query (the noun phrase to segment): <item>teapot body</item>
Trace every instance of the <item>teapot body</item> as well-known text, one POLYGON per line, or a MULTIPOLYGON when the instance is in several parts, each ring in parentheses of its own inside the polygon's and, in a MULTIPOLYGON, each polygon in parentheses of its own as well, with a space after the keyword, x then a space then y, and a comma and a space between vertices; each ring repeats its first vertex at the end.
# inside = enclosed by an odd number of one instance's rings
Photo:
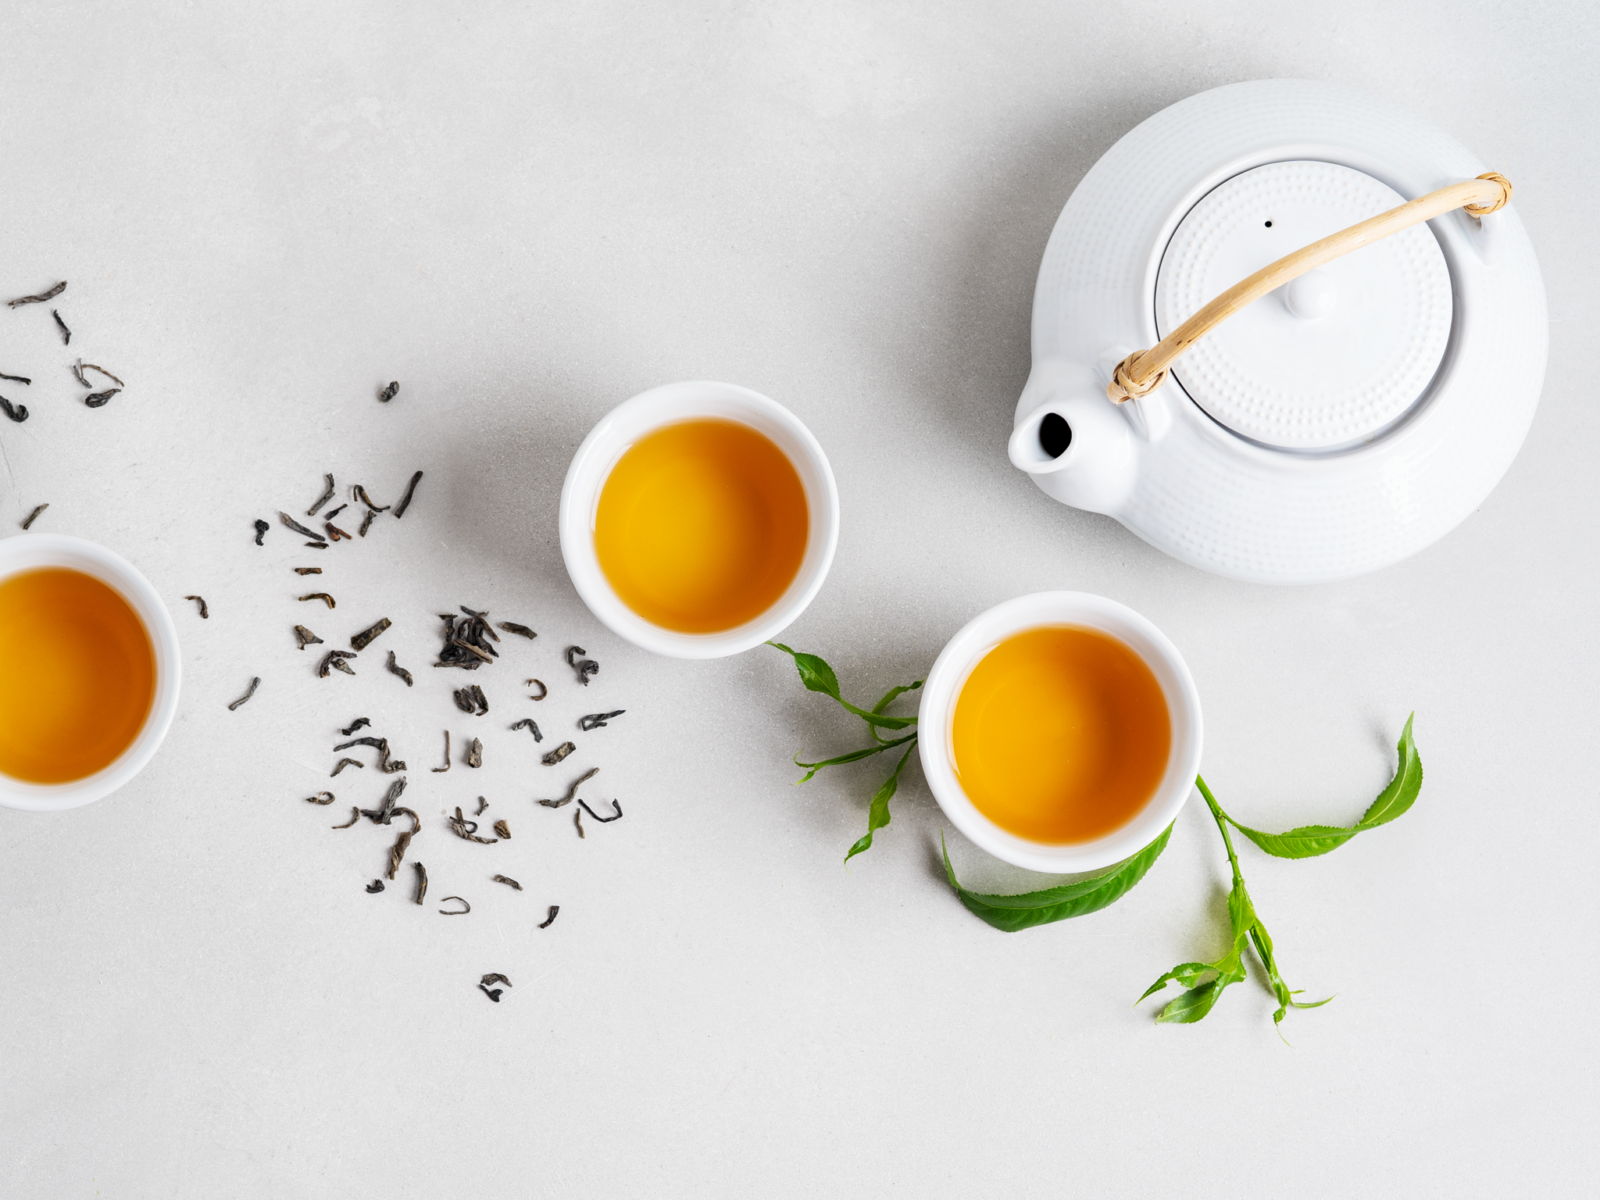
POLYGON ((1058 501, 1113 516, 1145 541, 1193 566, 1257 582, 1300 583, 1347 578, 1399 561, 1443 536, 1477 507, 1510 465, 1530 426, 1542 385, 1548 338, 1544 291, 1532 247, 1513 207, 1478 220, 1458 210, 1428 223, 1447 266, 1455 311, 1438 371, 1400 418, 1371 436, 1333 450, 1284 449, 1250 440, 1220 423, 1191 399, 1176 376, 1145 397, 1118 406, 1104 396, 1111 369, 1126 353, 1158 342, 1155 295, 1162 256, 1184 216, 1218 184, 1265 164, 1304 160, 1339 164, 1370 175, 1409 199, 1486 169, 1448 135, 1384 102, 1332 85, 1290 79, 1231 85, 1191 97, 1151 117, 1119 141, 1084 177, 1057 221, 1041 263, 1032 314, 1032 372, 1016 408, 1011 460, 1058 501), (1060 421, 1071 430, 1065 450, 1048 454, 1040 430, 1061 442, 1060 421))

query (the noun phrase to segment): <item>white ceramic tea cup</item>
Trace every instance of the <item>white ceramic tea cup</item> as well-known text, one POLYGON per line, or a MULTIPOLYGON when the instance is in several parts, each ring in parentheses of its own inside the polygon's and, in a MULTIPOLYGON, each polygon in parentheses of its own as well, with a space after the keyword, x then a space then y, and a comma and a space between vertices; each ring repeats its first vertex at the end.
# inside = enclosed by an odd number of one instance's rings
POLYGON ((635 396, 610 411, 589 433, 572 459, 561 494, 559 524, 562 553, 571 581, 592 613, 612 631, 646 650, 676 658, 715 658, 739 653, 773 638, 800 615, 819 590, 831 564, 838 538, 839 498, 830 465, 817 439, 791 412, 768 397, 736 385, 704 380, 659 386, 635 396), (663 628, 640 617, 617 596, 600 566, 594 544, 595 520, 602 488, 620 457, 642 436, 664 426, 693 419, 723 419, 747 425, 771 439, 788 458, 800 477, 809 510, 809 540, 796 576, 782 596, 762 614, 741 626, 714 633, 686 633, 663 628))
POLYGON ((1089 593, 1060 591, 1033 594, 1007 601, 978 615, 953 637, 937 658, 923 686, 918 721, 920 757, 929 786, 944 813, 968 839, 995 857, 1024 869, 1059 874, 1097 870, 1123 860, 1150 843, 1172 822, 1193 789, 1200 762, 1203 730, 1199 697, 1189 670, 1176 648, 1148 619, 1120 603, 1089 593), (1003 639, 1025 631, 1050 626, 1086 627, 1114 637, 1132 649, 1155 675, 1168 707, 1172 736, 1166 769, 1153 796, 1131 821, 1110 833, 1091 841, 1063 844, 1040 843, 1008 832, 979 811, 963 790, 954 765, 952 730, 957 697, 978 662, 1003 639))
POLYGON ((181 681, 181 657, 174 624, 159 595, 141 573, 120 556, 88 540, 70 536, 38 533, 24 533, 0 541, 0 580, 34 569, 69 567, 108 584, 131 605, 149 635, 155 659, 155 690, 151 708, 138 735, 115 761, 92 775, 70 782, 50 784, 29 783, 0 773, 0 806, 31 811, 58 811, 85 805, 105 797, 133 778, 152 759, 170 727, 177 708, 181 681))

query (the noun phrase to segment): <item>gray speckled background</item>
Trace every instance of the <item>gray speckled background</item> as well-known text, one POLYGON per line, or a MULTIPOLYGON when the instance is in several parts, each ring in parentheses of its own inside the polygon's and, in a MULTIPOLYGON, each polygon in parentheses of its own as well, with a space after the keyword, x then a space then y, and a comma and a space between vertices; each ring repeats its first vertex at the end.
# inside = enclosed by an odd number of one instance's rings
MULTIPOLYGON (((72 281, 58 305, 77 334, 63 349, 43 309, 0 311, 0 370, 35 375, 27 425, 0 427, 0 526, 50 501, 36 529, 87 535, 129 556, 173 605, 185 651, 184 704, 164 749, 136 782, 97 806, 49 817, 0 811, 0 1191, 19 1196, 1151 1195, 1576 1195, 1594 1178, 1595 1035, 1581 1008, 1596 983, 1594 688, 1598 415, 1586 384, 1596 323, 1596 11, 1588 4, 771 4, 145 6, 13 4, 0 14, 1 291, 72 281), (1478 514, 1414 561, 1344 585, 1280 591, 1217 580, 1164 558, 1108 520, 1056 506, 1006 463, 1004 440, 1024 377, 1033 274, 1056 213, 1093 160, 1143 117, 1202 88, 1275 74, 1370 88, 1428 116, 1511 177, 1547 277, 1553 345, 1544 403, 1518 461, 1478 514), (1205 775, 1240 819, 1271 827, 1355 817, 1388 776, 1397 729, 1412 708, 1428 781, 1412 815, 1326 859, 1288 864, 1246 852, 1245 869, 1291 984, 1338 1000, 1272 1031, 1269 996, 1252 980, 1197 1028, 1159 1028, 1130 1002, 1164 968, 1221 949, 1226 861, 1200 807, 1187 808, 1159 865, 1129 899, 1091 918, 1004 937, 961 910, 937 872, 938 812, 914 768, 876 849, 842 869, 878 768, 851 768, 794 790, 790 753, 849 749, 856 732, 769 650, 711 664, 652 660, 599 629, 564 577, 555 504, 568 457, 604 410, 651 384, 698 376, 763 390, 805 419, 833 459, 845 517, 832 577, 787 640, 829 656, 856 697, 924 672, 950 633, 989 604, 1038 588, 1093 589, 1146 612, 1186 654, 1206 705, 1205 775), (447 922, 397 888, 369 897, 390 832, 326 828, 383 791, 371 768, 333 780, 338 806, 313 808, 340 724, 370 714, 407 761, 433 897, 467 895, 474 913, 447 922), (428 472, 411 514, 315 558, 279 527, 256 549, 249 522, 311 503, 325 469, 388 500, 417 466, 428 472), (611 706, 630 711, 579 751, 628 815, 578 841, 567 816, 532 805, 567 781, 508 720, 535 714, 548 729, 611 706), (492 715, 462 716, 430 662, 438 611, 462 602, 541 631, 481 673, 492 715), (396 624, 347 678, 316 679, 289 626, 342 639, 384 614, 396 624), (483 793, 515 839, 491 848, 450 839, 440 814, 483 793), (102 411, 83 409, 66 366, 80 349, 131 384, 102 411), (443 727, 486 739, 486 767, 435 776, 443 727), (315 561, 340 608, 299 604, 290 564, 315 561), (585 694, 558 663, 575 640, 604 665, 585 694), (389 647, 419 676, 410 692, 378 666, 389 647), (488 970, 515 981, 498 1007, 473 988, 488 970), (543 705, 515 699, 532 674, 553 685, 543 705), (225 709, 253 673, 265 680, 249 706, 225 709)), ((955 839, 962 874, 998 890, 1029 882, 955 839)))

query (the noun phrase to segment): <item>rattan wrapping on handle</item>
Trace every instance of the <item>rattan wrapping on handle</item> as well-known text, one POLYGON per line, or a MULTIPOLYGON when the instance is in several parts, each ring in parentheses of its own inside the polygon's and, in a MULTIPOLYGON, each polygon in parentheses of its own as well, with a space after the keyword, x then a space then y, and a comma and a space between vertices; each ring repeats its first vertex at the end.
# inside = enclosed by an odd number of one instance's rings
POLYGON ((1151 349, 1133 353, 1116 365, 1106 395, 1117 404, 1149 394, 1165 382, 1173 362, 1219 323, 1261 297, 1317 267, 1385 237, 1460 207, 1477 219, 1499 210, 1511 199, 1512 185, 1504 176, 1491 171, 1474 179, 1455 183, 1359 223, 1306 246, 1266 266, 1212 299, 1151 349))

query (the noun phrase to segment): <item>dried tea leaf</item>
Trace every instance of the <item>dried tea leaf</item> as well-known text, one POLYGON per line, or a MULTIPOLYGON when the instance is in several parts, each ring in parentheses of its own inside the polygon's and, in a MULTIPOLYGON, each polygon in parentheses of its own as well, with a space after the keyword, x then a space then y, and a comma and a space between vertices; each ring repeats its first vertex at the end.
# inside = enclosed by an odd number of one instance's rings
POLYGON ((486 715, 489 710, 489 705, 485 695, 480 686, 473 684, 470 689, 472 698, 477 708, 477 715, 486 715))
POLYGON ((480 984, 478 989, 483 991, 492 1001, 498 1003, 503 992, 503 989, 490 989, 480 984))
POLYGON ((522 885, 514 879, 500 874, 497 874, 492 877, 492 881, 501 883, 509 886, 518 891, 523 890, 522 885))
POLYGON ((348 507, 348 503, 341 503, 340 505, 324 514, 324 518, 325 522, 330 522, 341 512, 348 507))
POLYGON ((499 623, 499 629, 531 639, 538 637, 536 632, 524 625, 513 622, 503 621, 499 623))
POLYGON ((392 774, 406 770, 406 764, 400 760, 391 760, 389 745, 386 738, 379 738, 368 736, 351 740, 334 747, 335 752, 357 745, 366 745, 379 750, 379 759, 378 766, 383 773, 392 774))
POLYGON ((247 702, 254 694, 261 681, 259 677, 253 677, 247 691, 238 699, 228 705, 230 711, 235 710, 240 706, 247 702))
POLYGON ((566 655, 566 661, 576 671, 579 684, 587 686, 589 679, 599 671, 599 664, 593 660, 581 657, 587 654, 586 650, 578 646, 574 645, 567 648, 566 655))
MULTIPOLYGON (((325 489, 322 494, 306 512, 307 517, 315 516, 328 501, 332 499, 336 491, 334 476, 329 472, 325 476, 325 489)), ((306 532, 302 528, 300 532, 306 532)))
POLYGON ((192 600, 198 602, 199 614, 202 619, 208 619, 209 616, 207 602, 199 595, 188 595, 184 597, 187 600, 192 600))
POLYGON ((535 678, 526 681, 528 687, 536 685, 540 687, 541 691, 539 695, 529 697, 530 700, 537 701, 543 700, 548 694, 548 687, 541 681, 535 678))
POLYGON ((548 909, 548 918, 537 927, 541 929, 548 928, 555 920, 560 910, 560 905, 551 905, 548 909))
POLYGON ((385 890, 385 886, 381 879, 375 879, 364 889, 370 894, 375 894, 385 890))
POLYGON ((22 530, 28 530, 37 518, 50 506, 48 502, 43 504, 36 506, 21 525, 22 530))
POLYGON ((362 815, 366 816, 376 824, 389 825, 396 811, 410 811, 396 809, 396 802, 406 787, 407 779, 402 777, 392 784, 380 807, 373 810, 362 810, 362 815))
POLYGON ((322 543, 327 540, 321 535, 302 525, 286 513, 280 510, 279 515, 282 523, 293 531, 318 543, 322 543))
POLYGON ((330 594, 324 593, 310 593, 298 597, 298 601, 305 602, 320 599, 326 602, 328 608, 332 609, 336 607, 336 601, 330 594))
POLYGON ((389 650, 388 655, 386 669, 391 673, 403 679, 408 687, 413 686, 414 682, 411 672, 398 665, 394 650, 389 650))
POLYGON ((478 824, 464 817, 461 808, 457 806, 453 817, 448 818, 448 823, 452 831, 461 839, 483 844, 495 844, 498 840, 481 837, 477 835, 478 824))
POLYGON ((21 305, 46 302, 63 292, 67 286, 67 282, 61 281, 46 291, 38 294, 21 297, 8 302, 8 307, 17 307, 21 305))
POLYGON ((623 814, 618 800, 611 801, 615 810, 615 815, 608 817, 601 817, 580 798, 577 802, 583 810, 587 812, 598 823, 608 823, 621 818, 623 814))
POLYGON ((329 521, 325 521, 324 527, 328 534, 331 540, 335 542, 342 539, 347 540, 354 540, 352 536, 347 532, 335 526, 329 521))
MULTIPOLYGON (((389 851, 388 879, 395 879, 398 868, 402 861, 411 841, 415 835, 415 830, 403 830, 398 833, 395 842, 389 851)), ((421 888, 425 890, 426 884, 425 871, 422 877, 421 888)))
POLYGON ((546 765, 556 765, 573 753, 576 747, 572 741, 566 741, 543 756, 541 761, 546 765))
POLYGON ((377 504, 369 495, 363 485, 357 484, 352 489, 352 496, 360 501, 374 514, 387 511, 390 506, 377 504))
POLYGON ((464 898, 457 896, 444 897, 441 903, 447 903, 451 901, 456 901, 465 906, 459 910, 449 910, 441 908, 437 911, 443 915, 465 915, 471 911, 471 906, 464 898))
POLYGON ((358 760, 348 757, 340 759, 337 765, 331 773, 330 777, 335 777, 348 765, 352 765, 359 769, 364 769, 364 764, 358 760))
POLYGON ((542 742, 542 734, 536 722, 530 718, 525 718, 513 724, 510 728, 514 731, 526 728, 530 730, 535 741, 542 742))
POLYGON ((325 678, 329 677, 330 669, 336 669, 353 676, 355 673, 345 660, 355 656, 352 652, 333 650, 327 653, 320 664, 318 670, 319 677, 325 678))
POLYGON ((394 398, 399 389, 399 385, 397 381, 391 381, 387 386, 381 389, 378 394, 378 399, 382 402, 386 403, 394 398))
POLYGON ((503 974, 495 973, 484 975, 481 980, 481 986, 489 986, 498 982, 503 983, 508 987, 513 986, 508 977, 503 974))
POLYGON ((29 411, 25 405, 13 403, 4 397, 0 397, 0 411, 13 422, 20 423, 28 419, 29 411))
POLYGON ((303 625, 297 625, 293 628, 300 642, 298 649, 303 650, 310 644, 318 644, 324 641, 303 625))
POLYGON ((115 395, 122 389, 112 388, 103 391, 92 393, 84 397, 84 402, 87 407, 94 408, 103 407, 115 395))
POLYGON ((258 547, 264 545, 263 539, 265 534, 270 528, 269 524, 265 521, 257 518, 254 522, 254 528, 256 532, 255 543, 258 547))
POLYGON ((81 384, 87 388, 91 386, 83 375, 83 371, 90 370, 97 372, 109 379, 120 388, 126 388, 124 381, 102 367, 91 363, 83 363, 80 358, 73 369, 81 384))
POLYGON ((578 835, 581 839, 586 837, 582 821, 583 809, 577 809, 574 814, 576 827, 578 835))
POLYGON ((507 822, 503 819, 496 822, 493 827, 495 831, 502 840, 511 840, 511 834, 507 822))
POLYGON ((413 474, 401 500, 395 508, 394 516, 398 519, 402 517, 411 502, 417 485, 423 476, 423 472, 419 470, 413 474))
MULTIPOLYGON (((16 382, 31 386, 31 378, 13 375, 4 373, 0 373, 0 380, 16 382)), ((83 382, 81 377, 80 373, 80 382, 83 382)), ((86 382, 83 386, 88 386, 86 382)))
POLYGON ((366 512, 362 522, 358 530, 358 536, 365 538, 372 523, 377 514, 377 511, 369 508, 366 512))
POLYGON ((354 720, 351 725, 344 729, 340 730, 341 735, 348 737, 352 736, 358 729, 365 727, 370 727, 372 723, 370 719, 365 717, 361 717, 354 720))
POLYGON ((448 730, 444 731, 445 740, 445 749, 444 766, 432 769, 432 773, 440 773, 447 772, 450 768, 451 764, 450 751, 450 734, 448 730))
POLYGON ((323 573, 322 568, 312 567, 294 567, 293 570, 302 576, 323 573))
POLYGON ((355 635, 349 640, 353 650, 362 651, 391 626, 391 620, 385 617, 369 628, 355 635))
POLYGON ((579 777, 572 783, 564 797, 558 800, 552 799, 542 799, 538 801, 539 805, 554 808, 558 808, 572 802, 579 786, 590 778, 599 773, 600 768, 596 767, 589 770, 579 777))
POLYGON ((590 714, 581 717, 578 723, 580 730, 586 732, 606 726, 611 719, 624 714, 625 710, 616 710, 611 712, 590 714))
POLYGON ((428 883, 427 873, 424 865, 416 861, 413 866, 416 873, 416 889, 414 899, 416 904, 420 906, 424 901, 428 883))
POLYGON ((482 764, 482 745, 480 739, 474 738, 471 742, 466 757, 466 763, 471 768, 479 768, 482 764))
POLYGON ((313 796, 305 798, 307 802, 322 806, 330 805, 335 802, 336 797, 332 792, 326 791, 322 791, 313 796))
POLYGON ((332 826, 331 829, 340 830, 349 828, 357 823, 361 815, 358 807, 352 805, 352 814, 350 819, 345 824, 332 826))
POLYGON ((69 344, 72 336, 72 332, 60 315, 58 310, 52 308, 51 313, 52 317, 63 337, 63 344, 69 344))

